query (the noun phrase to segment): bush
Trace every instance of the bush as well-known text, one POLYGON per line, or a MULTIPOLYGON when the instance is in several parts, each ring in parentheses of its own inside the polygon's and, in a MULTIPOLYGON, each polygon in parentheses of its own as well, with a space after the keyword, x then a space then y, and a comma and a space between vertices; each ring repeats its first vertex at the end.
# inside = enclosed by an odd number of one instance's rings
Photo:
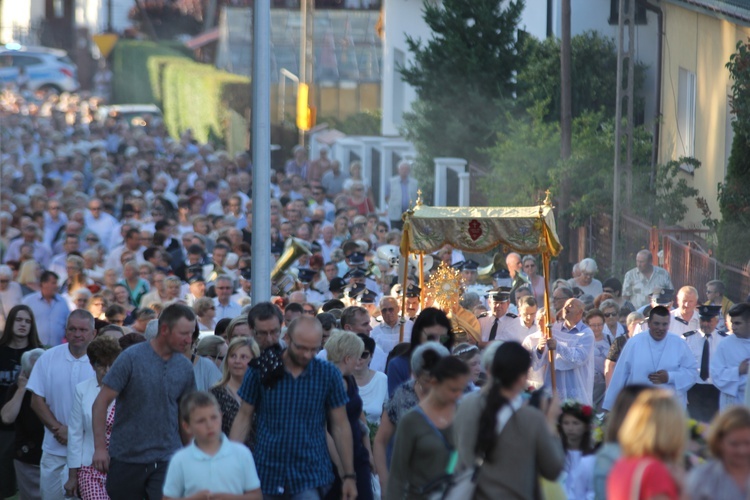
POLYGON ((176 138, 188 129, 192 130, 196 140, 203 142, 213 140, 221 144, 225 141, 227 130, 226 124, 228 111, 233 110, 244 116, 250 106, 251 94, 250 79, 221 71, 210 65, 195 62, 178 51, 150 42, 135 42, 128 41, 117 44, 118 53, 115 64, 114 81, 120 90, 117 103, 155 103, 163 109, 165 123, 170 134, 176 138))
POLYGON ((144 104, 149 103, 158 104, 158 100, 155 98, 153 85, 150 78, 149 61, 155 57, 169 57, 190 60, 181 53, 167 46, 145 41, 122 40, 116 44, 112 54, 113 83, 112 96, 112 102, 116 104, 144 104))

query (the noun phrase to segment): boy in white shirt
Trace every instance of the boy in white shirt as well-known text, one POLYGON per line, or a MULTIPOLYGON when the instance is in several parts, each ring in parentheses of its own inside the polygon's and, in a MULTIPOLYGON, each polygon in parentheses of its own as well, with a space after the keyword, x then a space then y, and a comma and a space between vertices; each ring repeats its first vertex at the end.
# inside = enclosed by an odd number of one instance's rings
POLYGON ((219 406, 213 395, 207 392, 196 391, 190 394, 181 401, 180 408, 183 429, 194 437, 192 444, 177 452, 170 461, 163 490, 164 500, 179 499, 230 498, 256 500, 262 499, 259 479, 251 452, 242 444, 232 442, 221 431, 222 418, 219 406))

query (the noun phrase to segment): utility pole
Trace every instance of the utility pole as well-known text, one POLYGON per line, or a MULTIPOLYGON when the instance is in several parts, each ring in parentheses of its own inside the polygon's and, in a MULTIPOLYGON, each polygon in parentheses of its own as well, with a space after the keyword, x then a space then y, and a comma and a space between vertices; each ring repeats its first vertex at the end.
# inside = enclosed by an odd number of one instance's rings
MULTIPOLYGON (((566 161, 571 157, 572 129, 572 85, 571 68, 572 64, 571 45, 571 0, 562 0, 561 13, 561 130, 561 161, 566 161)), ((558 231, 563 247, 559 260, 562 269, 566 271, 565 266, 571 261, 569 252, 570 242, 569 216, 565 213, 570 207, 570 181, 566 178, 562 178, 559 201, 560 221, 558 231)))
MULTIPOLYGON (((314 4, 314 0, 300 0, 301 13, 300 26, 301 26, 300 41, 299 83, 308 84, 311 89, 314 78, 314 54, 313 49, 314 27, 314 15, 315 9, 314 4)), ((304 130, 299 130, 299 144, 304 146, 304 130)))
POLYGON ((110 33, 114 33, 112 22, 113 8, 112 4, 114 0, 107 0, 107 32, 110 33))
POLYGON ((635 6, 636 0, 619 0, 618 29, 617 77, 615 133, 613 200, 612 253, 611 257, 613 274, 617 275, 619 270, 617 265, 621 214, 623 208, 620 202, 622 188, 621 181, 624 173, 626 182, 625 189, 625 208, 630 209, 632 198, 632 159, 634 124, 634 64, 635 6), (623 115, 623 101, 626 101, 626 110, 623 115), (627 46, 625 40, 627 27, 627 46), (626 155, 623 163, 623 151, 626 155))
POLYGON ((253 175, 252 196, 253 233, 257 236, 252 239, 252 257, 251 270, 253 278, 252 301, 253 305, 270 300, 271 294, 270 276, 271 272, 271 255, 270 240, 263 235, 270 235, 270 218, 268 210, 270 199, 271 144, 270 103, 270 0, 255 0, 253 8, 253 33, 252 130, 253 175))

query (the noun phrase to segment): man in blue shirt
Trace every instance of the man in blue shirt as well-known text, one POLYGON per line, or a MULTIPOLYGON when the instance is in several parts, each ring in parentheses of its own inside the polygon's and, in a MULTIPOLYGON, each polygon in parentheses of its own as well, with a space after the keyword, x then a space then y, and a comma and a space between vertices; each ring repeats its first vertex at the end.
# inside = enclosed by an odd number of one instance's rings
POLYGON ((65 334, 67 321, 70 310, 65 300, 57 293, 58 287, 58 277, 54 272, 46 271, 41 274, 40 281, 40 292, 28 295, 22 301, 33 311, 36 322, 39 338, 46 347, 53 347, 61 344, 65 334))
POLYGON ((233 424, 230 439, 243 443, 255 414, 257 442, 254 453, 265 499, 323 498, 334 480, 326 440, 327 422, 340 459, 343 486, 342 499, 355 499, 357 492, 353 461, 352 435, 345 408, 347 398, 340 372, 330 363, 315 358, 322 341, 322 326, 315 317, 303 316, 292 321, 287 331, 290 346, 282 352, 278 346, 267 349, 249 368, 238 394, 243 401, 233 424))

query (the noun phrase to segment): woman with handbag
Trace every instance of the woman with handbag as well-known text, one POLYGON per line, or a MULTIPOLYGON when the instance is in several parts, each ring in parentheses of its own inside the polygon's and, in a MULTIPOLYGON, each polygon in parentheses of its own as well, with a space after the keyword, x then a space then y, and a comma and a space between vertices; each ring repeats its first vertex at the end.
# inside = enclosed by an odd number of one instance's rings
POLYGON ((469 370, 465 363, 452 356, 440 358, 438 354, 429 350, 424 354, 425 364, 430 374, 430 391, 418 406, 404 415, 397 427, 385 500, 413 499, 430 497, 441 492, 445 485, 444 479, 451 475, 455 466, 456 455, 453 444, 452 425, 458 399, 462 396, 469 380, 469 370))
POLYGON ((686 444, 687 427, 683 409, 670 391, 659 389, 647 389, 640 393, 631 407, 618 433, 618 437, 622 451, 622 458, 616 462, 607 480, 607 499, 612 500, 631 500, 635 499, 652 500, 678 500, 681 494, 684 472, 680 464, 686 444))
POLYGON ((561 442, 557 435, 557 420, 560 413, 560 405, 554 398, 547 407, 546 414, 532 406, 523 404, 521 395, 527 386, 526 376, 531 363, 530 354, 517 342, 505 342, 497 350, 492 362, 488 383, 482 391, 473 393, 464 398, 457 412, 454 429, 458 454, 458 470, 477 469, 473 499, 532 499, 541 498, 538 476, 554 481, 563 469, 565 457, 561 442))

